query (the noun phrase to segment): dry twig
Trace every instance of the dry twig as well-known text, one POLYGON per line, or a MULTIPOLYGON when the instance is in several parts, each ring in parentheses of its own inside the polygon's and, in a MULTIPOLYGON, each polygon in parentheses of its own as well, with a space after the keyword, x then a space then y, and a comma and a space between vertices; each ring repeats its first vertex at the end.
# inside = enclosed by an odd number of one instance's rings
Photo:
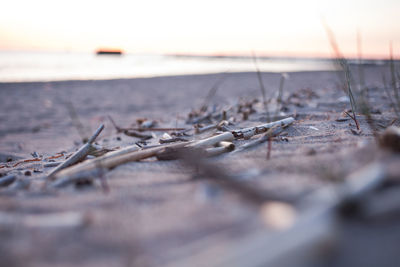
POLYGON ((75 164, 81 161, 87 156, 90 151, 91 146, 92 144, 104 128, 104 125, 102 124, 89 139, 87 143, 84 145, 68 159, 58 166, 47 176, 51 177, 55 175, 55 174, 63 169, 75 164))

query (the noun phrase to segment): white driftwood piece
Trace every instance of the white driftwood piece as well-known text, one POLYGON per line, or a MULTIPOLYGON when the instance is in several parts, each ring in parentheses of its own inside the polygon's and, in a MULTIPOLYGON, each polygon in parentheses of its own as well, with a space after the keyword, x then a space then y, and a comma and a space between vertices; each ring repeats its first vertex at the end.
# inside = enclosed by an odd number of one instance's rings
POLYGON ((293 117, 288 117, 288 118, 260 125, 254 127, 250 127, 238 130, 233 130, 232 133, 236 139, 248 139, 255 135, 260 134, 265 132, 269 129, 275 126, 286 127, 293 123, 295 121, 293 117))
POLYGON ((69 175, 83 171, 89 171, 97 168, 100 166, 105 167, 107 167, 103 165, 107 162, 108 159, 115 158, 122 155, 138 151, 140 148, 136 145, 132 145, 116 151, 109 152, 102 156, 94 159, 87 160, 75 166, 69 168, 63 171, 60 175, 64 175, 65 172, 69 175))
POLYGON ((91 137, 85 145, 84 145, 69 158, 57 167, 52 171, 50 172, 49 177, 54 176, 55 174, 63 169, 75 164, 82 160, 87 156, 90 151, 91 146, 92 144, 104 128, 104 124, 102 124, 91 137))
POLYGON ((230 132, 224 132, 224 133, 194 142, 194 143, 187 145, 188 148, 206 148, 206 147, 215 145, 220 142, 225 141, 232 141, 235 139, 233 134, 230 132))
POLYGON ((235 145, 231 142, 224 141, 220 142, 219 142, 217 147, 206 148, 205 150, 207 158, 208 157, 210 157, 217 156, 224 153, 233 151, 235 149, 235 145))
MULTIPOLYGON (((99 168, 109 169, 128 162, 141 160, 147 158, 154 156, 161 151, 167 148, 175 148, 184 147, 188 142, 184 142, 182 143, 177 143, 160 146, 144 149, 138 151, 131 148, 134 151, 126 152, 119 154, 117 153, 111 156, 101 157, 85 162, 61 171, 54 177, 58 179, 58 178, 66 176, 71 176, 82 171, 90 171, 99 168)), ((119 150, 114 152, 120 152, 119 150)))
MULTIPOLYGON (((170 148, 180 148, 184 147, 197 149, 198 148, 206 149, 207 148, 225 142, 230 142, 236 139, 243 138, 243 135, 250 136, 262 133, 274 126, 280 126, 285 127, 293 123, 294 119, 290 117, 279 121, 273 122, 239 130, 235 130, 230 132, 226 132, 197 141, 189 142, 177 143, 150 148, 137 151, 132 147, 132 151, 126 152, 114 151, 110 156, 106 156, 107 154, 102 157, 87 161, 62 171, 56 175, 56 178, 75 175, 79 172, 83 171, 87 172, 99 168, 109 169, 131 161, 137 161, 154 156, 165 149, 170 148)), ((210 156, 220 153, 228 152, 228 149, 216 148, 209 151, 210 156)))

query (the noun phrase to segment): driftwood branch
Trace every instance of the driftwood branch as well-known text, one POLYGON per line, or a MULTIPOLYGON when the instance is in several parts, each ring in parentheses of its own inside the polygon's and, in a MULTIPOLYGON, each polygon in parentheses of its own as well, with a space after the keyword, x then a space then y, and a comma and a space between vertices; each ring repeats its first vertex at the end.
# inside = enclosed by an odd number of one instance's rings
POLYGON ((188 147, 193 148, 204 148, 209 146, 213 146, 220 142, 225 141, 232 141, 235 139, 234 135, 230 132, 224 132, 224 133, 214 136, 200 140, 188 145, 188 147))
POLYGON ((104 128, 104 125, 102 124, 89 139, 87 143, 84 145, 68 159, 54 169, 48 176, 48 177, 52 177, 53 176, 58 172, 64 169, 81 161, 87 156, 90 151, 91 146, 92 144, 104 128))
POLYGON ((272 138, 277 136, 283 132, 284 128, 285 127, 274 126, 268 130, 263 136, 257 139, 244 144, 234 151, 233 153, 236 153, 253 147, 268 141, 272 138))
POLYGON ((119 151, 111 152, 116 153, 111 156, 107 156, 94 159, 77 165, 64 170, 58 173, 55 178, 59 178, 65 176, 72 176, 77 173, 85 171, 85 172, 90 171, 96 169, 100 166, 105 169, 110 169, 128 162, 134 161, 138 161, 144 159, 155 156, 161 151, 168 148, 176 148, 186 146, 187 142, 171 144, 149 148, 146 148, 141 150, 137 150, 134 148, 130 148, 133 150, 128 152, 124 151, 123 152, 119 151))
POLYGON ((234 144, 230 142, 222 141, 223 142, 219 142, 217 147, 214 147, 205 149, 205 152, 207 157, 211 157, 220 155, 224 153, 233 151, 235 149, 235 145, 234 144))
POLYGON ((292 123, 294 120, 292 117, 279 121, 244 129, 226 132, 200 140, 188 142, 183 142, 171 144, 166 144, 150 148, 145 148, 140 150, 136 147, 129 147, 125 149, 108 153, 101 157, 91 160, 86 161, 82 163, 64 170, 57 174, 55 178, 70 176, 73 176, 80 172, 86 172, 94 170, 98 168, 110 169, 122 164, 132 161, 136 161, 155 156, 159 159, 166 160, 176 159, 182 148, 193 149, 193 150, 200 149, 204 151, 205 156, 213 156, 232 151, 234 148, 232 141, 243 136, 250 136, 248 132, 255 134, 263 133, 272 127, 286 126, 292 123))
POLYGON ((260 134, 265 132, 269 129, 275 126, 286 127, 293 123, 294 122, 294 118, 290 117, 281 120, 256 126, 254 127, 250 127, 238 130, 233 130, 232 133, 236 139, 248 139, 255 135, 260 134))

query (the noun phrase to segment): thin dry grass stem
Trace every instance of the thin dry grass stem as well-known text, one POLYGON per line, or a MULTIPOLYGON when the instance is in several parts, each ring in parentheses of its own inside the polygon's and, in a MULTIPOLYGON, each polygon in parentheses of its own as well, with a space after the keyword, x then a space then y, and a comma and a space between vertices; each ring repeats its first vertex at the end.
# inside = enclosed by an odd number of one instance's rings
POLYGON ((266 91, 262 78, 260 70, 258 66, 257 59, 256 55, 254 51, 252 51, 252 56, 253 60, 256 70, 258 80, 262 96, 263 100, 263 104, 266 114, 267 118, 267 122, 268 122, 272 121, 270 119, 268 106, 266 96, 266 91))
POLYGON ((358 122, 355 117, 354 117, 349 113, 346 111, 343 112, 354 121, 358 130, 359 130, 359 126, 358 122))
POLYGON ((393 51, 392 44, 390 41, 390 64, 391 82, 392 88, 397 104, 397 105, 400 109, 400 105, 399 88, 397 87, 396 72, 393 56, 393 51))
POLYGON ((111 116, 109 115, 107 116, 110 121, 114 127, 117 131, 118 133, 123 131, 115 122, 111 116))
POLYGON ((129 128, 122 128, 117 125, 110 115, 108 115, 108 117, 111 122, 117 131, 117 133, 121 133, 121 132, 127 136, 139 138, 143 140, 147 140, 153 138, 153 136, 151 135, 142 134, 137 131, 134 130, 129 128))
POLYGON ((373 133, 376 143, 378 140, 379 135, 378 133, 375 124, 375 122, 372 116, 371 111, 369 100, 369 91, 367 85, 366 87, 365 77, 362 59, 362 47, 361 36, 360 31, 357 31, 357 45, 358 61, 359 83, 359 90, 361 97, 361 111, 367 118, 367 122, 372 133, 373 133))
POLYGON ((140 132, 151 131, 159 132, 172 131, 188 131, 191 129, 183 128, 176 127, 178 128, 159 127, 149 128, 144 128, 131 127, 127 128, 123 128, 126 130, 131 131, 136 131, 140 132))
POLYGON ((343 62, 343 67, 345 71, 345 74, 348 92, 349 97, 352 110, 353 120, 354 120, 356 124, 357 130, 360 130, 359 124, 356 115, 356 105, 354 97, 352 90, 351 81, 351 74, 348 66, 346 61, 344 59, 343 62))
POLYGON ((388 89, 386 79, 384 74, 382 74, 382 79, 383 87, 388 99, 389 99, 391 107, 392 107, 396 114, 398 118, 400 118, 400 114, 398 108, 394 102, 391 94, 388 89))
POLYGON ((276 102, 277 102, 276 110, 274 116, 274 120, 276 120, 279 113, 279 111, 282 105, 282 101, 283 91, 284 83, 286 78, 285 75, 287 74, 281 74, 281 76, 279 88, 278 94, 276 102))
POLYGON ((367 97, 368 99, 368 87, 366 87, 365 76, 365 74, 363 64, 362 47, 362 43, 361 34, 359 30, 357 32, 357 47, 358 61, 358 65, 359 83, 360 87, 359 89, 362 94, 363 97, 367 97))
POLYGON ((212 86, 208 92, 200 109, 201 111, 205 112, 207 109, 212 99, 215 95, 217 91, 223 82, 226 80, 227 76, 227 72, 224 72, 215 82, 212 86))
POLYGON ((82 143, 86 143, 88 139, 88 135, 85 128, 80 120, 76 110, 72 102, 70 101, 66 101, 65 104, 73 124, 73 125, 76 129, 78 133, 81 138, 82 143))
POLYGON ((358 120, 357 122, 356 109, 356 104, 353 93, 351 83, 352 77, 351 79, 351 74, 347 61, 340 51, 338 44, 337 44, 335 36, 333 32, 324 20, 323 23, 330 43, 335 55, 336 59, 336 60, 344 72, 345 76, 345 81, 346 85, 347 93, 349 97, 352 110, 352 115, 351 117, 356 123, 357 130, 360 130, 358 120))

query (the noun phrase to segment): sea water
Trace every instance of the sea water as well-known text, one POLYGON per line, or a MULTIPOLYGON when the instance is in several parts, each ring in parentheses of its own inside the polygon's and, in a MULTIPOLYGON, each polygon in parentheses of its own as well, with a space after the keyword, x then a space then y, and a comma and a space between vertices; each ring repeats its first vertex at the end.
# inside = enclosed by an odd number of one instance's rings
MULTIPOLYGON (((63 80, 106 79, 126 78, 149 77, 171 75, 199 74, 225 72, 244 72, 257 70, 252 57, 230 57, 182 56, 147 54, 99 55, 92 53, 64 52, 38 52, 0 51, 0 82, 54 81, 63 80)), ((303 58, 257 58, 257 65, 259 70, 265 72, 284 72, 299 71, 332 70, 334 66, 331 60, 303 58)))

